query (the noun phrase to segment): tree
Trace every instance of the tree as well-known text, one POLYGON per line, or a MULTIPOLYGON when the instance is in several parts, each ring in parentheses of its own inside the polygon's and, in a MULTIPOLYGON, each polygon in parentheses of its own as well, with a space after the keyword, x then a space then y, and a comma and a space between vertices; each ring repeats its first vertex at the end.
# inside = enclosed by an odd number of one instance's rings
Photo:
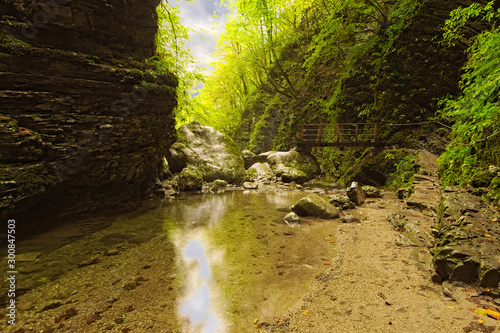
POLYGON ((192 90, 205 80, 201 71, 187 46, 190 36, 190 29, 184 26, 180 17, 180 11, 178 7, 172 6, 166 0, 162 0, 157 10, 158 16, 158 23, 159 29, 157 35, 157 56, 150 59, 159 67, 167 68, 175 74, 179 80, 179 85, 177 91, 178 105, 175 111, 176 119, 178 125, 198 118, 203 116, 203 114, 198 114, 199 110, 191 96, 192 90))

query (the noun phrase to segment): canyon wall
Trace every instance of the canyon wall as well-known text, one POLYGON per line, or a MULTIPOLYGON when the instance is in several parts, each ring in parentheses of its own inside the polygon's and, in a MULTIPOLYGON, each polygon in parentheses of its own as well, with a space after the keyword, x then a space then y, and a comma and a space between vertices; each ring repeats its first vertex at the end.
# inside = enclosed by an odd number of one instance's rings
POLYGON ((173 74, 158 69, 150 59, 154 55, 157 24, 156 8, 160 0, 54 0, 40 1, 0 0, 0 209, 2 219, 16 219, 18 228, 27 232, 37 232, 56 221, 72 219, 80 214, 105 208, 138 203, 148 192, 155 180, 159 165, 168 147, 174 141, 175 123, 172 112, 177 104, 176 97, 177 78, 173 74))

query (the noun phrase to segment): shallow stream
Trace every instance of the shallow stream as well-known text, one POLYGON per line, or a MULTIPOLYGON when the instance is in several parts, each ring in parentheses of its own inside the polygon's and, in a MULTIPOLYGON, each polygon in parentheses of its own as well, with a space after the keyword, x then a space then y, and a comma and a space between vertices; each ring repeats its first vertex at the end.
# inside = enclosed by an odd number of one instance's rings
POLYGON ((18 244, 19 272, 18 290, 22 295, 18 297, 19 327, 25 327, 27 331, 40 329, 40 325, 63 328, 69 331, 83 327, 85 331, 121 331, 124 324, 132 331, 148 330, 152 332, 244 332, 254 330, 254 321, 273 322, 300 298, 317 275, 326 269, 335 255, 334 231, 336 222, 316 219, 306 219, 299 225, 288 225, 283 220, 287 208, 308 193, 278 190, 271 187, 267 190, 247 191, 229 191, 225 193, 209 195, 184 195, 175 199, 149 202, 148 206, 131 213, 114 216, 102 216, 67 225, 18 244), (70 306, 79 311, 76 315, 68 316, 57 322, 70 306))

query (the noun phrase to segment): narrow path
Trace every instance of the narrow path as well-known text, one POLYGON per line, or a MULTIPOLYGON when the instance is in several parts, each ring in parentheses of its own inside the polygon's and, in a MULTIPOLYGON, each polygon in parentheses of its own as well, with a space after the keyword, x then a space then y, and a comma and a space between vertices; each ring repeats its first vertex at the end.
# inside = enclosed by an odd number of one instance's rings
POLYGON ((439 196, 439 182, 436 176, 436 156, 426 152, 419 152, 419 162, 422 166, 420 173, 415 178, 415 191, 408 201, 397 199, 394 193, 385 192, 382 199, 370 199, 352 213, 361 217, 361 223, 338 225, 335 231, 338 256, 332 260, 333 266, 317 278, 308 293, 276 323, 260 328, 264 332, 413 332, 469 332, 475 329, 485 332, 492 332, 498 321, 487 317, 479 316, 468 310, 475 305, 465 299, 478 294, 468 286, 445 285, 447 294, 453 293, 455 300, 443 294, 443 286, 430 281, 434 272, 429 248, 431 240, 428 236, 435 219, 435 210, 439 196), (387 218, 391 213, 393 224, 396 217, 407 222, 407 227, 396 231, 387 218))

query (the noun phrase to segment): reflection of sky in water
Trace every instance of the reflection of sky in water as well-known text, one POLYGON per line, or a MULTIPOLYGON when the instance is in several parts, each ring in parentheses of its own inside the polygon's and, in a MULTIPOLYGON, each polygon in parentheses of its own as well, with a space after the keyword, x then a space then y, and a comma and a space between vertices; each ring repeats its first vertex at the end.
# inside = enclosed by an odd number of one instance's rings
POLYGON ((204 324, 202 333, 216 333, 221 327, 220 322, 211 309, 211 301, 210 290, 207 284, 207 282, 211 280, 211 272, 208 259, 205 255, 205 249, 202 243, 197 240, 192 240, 187 246, 184 252, 184 259, 194 259, 198 261, 199 270, 193 273, 196 281, 198 276, 204 281, 201 287, 195 291, 193 295, 188 299, 184 301, 180 308, 180 314, 188 318, 193 327, 197 327, 202 324, 204 324))
POLYGON ((188 245, 184 253, 184 258, 189 259, 194 259, 198 260, 200 270, 199 274, 201 278, 205 280, 210 281, 211 277, 211 273, 208 260, 205 255, 205 250, 203 245, 197 240, 192 240, 188 245))
POLYGON ((210 291, 207 284, 203 284, 201 288, 196 291, 193 296, 184 302, 180 309, 180 313, 184 316, 188 318, 192 325, 196 327, 205 322, 203 329, 203 333, 212 333, 217 331, 221 327, 220 322, 215 315, 210 309, 211 305, 210 298, 210 291))
POLYGON ((264 192, 252 191, 247 193, 243 192, 237 192, 206 196, 195 196, 179 201, 169 207, 166 216, 168 230, 178 252, 182 254, 182 266, 183 274, 186 278, 182 299, 179 304, 179 314, 190 322, 184 332, 195 333, 216 333, 227 332, 234 324, 233 319, 224 314, 227 303, 226 295, 221 295, 219 286, 212 281, 215 266, 225 272, 224 260, 227 248, 221 243, 214 243, 208 237, 208 231, 215 227, 226 224, 223 228, 235 228, 236 234, 243 234, 247 229, 247 225, 263 223, 267 225, 273 218, 282 218, 284 214, 276 211, 277 207, 285 207, 302 197, 304 193, 284 192, 264 192), (265 218, 255 220, 256 214, 262 214, 265 218), (238 219, 237 223, 227 223, 233 217, 238 219), (244 215, 245 221, 240 220, 244 215))

